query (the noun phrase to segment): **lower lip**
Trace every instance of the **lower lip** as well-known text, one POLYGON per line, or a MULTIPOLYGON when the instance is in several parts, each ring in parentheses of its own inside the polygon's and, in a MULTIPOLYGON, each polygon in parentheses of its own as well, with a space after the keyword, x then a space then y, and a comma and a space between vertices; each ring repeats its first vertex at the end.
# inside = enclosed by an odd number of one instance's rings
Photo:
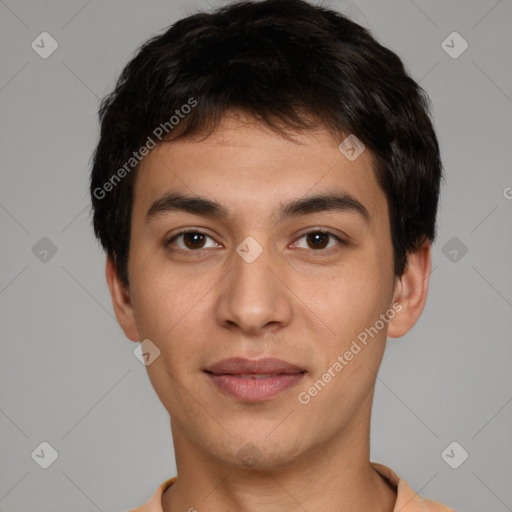
POLYGON ((222 392, 241 400, 256 402, 270 399, 276 396, 283 391, 297 384, 303 377, 305 373, 291 374, 280 374, 275 376, 256 379, 254 378, 243 378, 232 375, 218 375, 207 373, 208 376, 222 392))

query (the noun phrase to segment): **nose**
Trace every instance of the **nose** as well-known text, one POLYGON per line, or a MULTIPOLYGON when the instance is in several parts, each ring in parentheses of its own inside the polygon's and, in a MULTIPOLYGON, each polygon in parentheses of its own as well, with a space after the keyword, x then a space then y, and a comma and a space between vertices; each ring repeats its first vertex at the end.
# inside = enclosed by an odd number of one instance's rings
POLYGON ((250 335, 264 334, 267 330, 273 332, 285 326, 290 322, 292 315, 291 293, 283 281, 285 264, 272 255, 271 251, 263 249, 262 253, 253 261, 249 258, 245 259, 237 253, 233 253, 231 270, 223 281, 216 309, 217 320, 221 326, 232 329, 237 328, 250 335))

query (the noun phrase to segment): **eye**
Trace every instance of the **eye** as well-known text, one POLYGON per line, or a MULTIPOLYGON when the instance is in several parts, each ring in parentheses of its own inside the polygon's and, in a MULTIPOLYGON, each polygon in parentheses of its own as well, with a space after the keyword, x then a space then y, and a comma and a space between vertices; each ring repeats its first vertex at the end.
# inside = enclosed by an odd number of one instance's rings
POLYGON ((175 235, 167 241, 166 245, 174 249, 173 245, 176 245, 178 250, 189 252, 198 250, 199 249, 213 248, 219 245, 208 235, 196 230, 191 230, 187 231, 183 231, 175 235), (207 238, 214 242, 210 246, 206 245, 207 238))
POLYGON ((344 241, 340 238, 332 233, 319 230, 311 231, 302 235, 294 245, 302 249, 306 249, 311 248, 315 250, 325 250, 337 245, 343 245, 344 241), (304 245, 300 246, 299 241, 305 239, 306 247, 304 245), (339 244, 329 244, 335 241, 339 244))
MULTIPOLYGON (((214 241, 209 235, 197 230, 190 230, 186 231, 182 231, 175 235, 166 242, 166 245, 171 247, 172 250, 187 252, 196 252, 201 249, 205 249, 219 247, 219 244, 214 241), (208 238, 211 242, 208 246, 208 238)), ((344 241, 339 237, 330 232, 319 230, 315 230, 304 234, 292 245, 301 249, 311 249, 318 251, 329 249, 338 245, 343 245, 344 241), (304 242, 299 242, 304 239, 304 242)))

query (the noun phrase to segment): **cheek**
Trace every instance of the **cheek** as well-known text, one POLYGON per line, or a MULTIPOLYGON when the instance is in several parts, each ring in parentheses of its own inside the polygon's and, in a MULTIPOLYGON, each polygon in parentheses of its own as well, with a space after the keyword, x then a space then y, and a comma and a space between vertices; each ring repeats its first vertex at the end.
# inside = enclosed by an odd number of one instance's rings
POLYGON ((370 256, 357 258, 361 261, 352 261, 339 266, 336 270, 325 269, 307 272, 296 272, 290 286, 301 299, 298 304, 302 301, 307 307, 303 308, 303 313, 313 319, 317 318, 323 326, 330 344, 337 349, 341 349, 367 327, 371 326, 387 308, 390 292, 389 277, 380 272, 377 262, 371 262, 375 259, 370 256))
POLYGON ((183 371, 190 366, 195 354, 202 349, 196 345, 202 337, 197 334, 202 324, 197 316, 201 314, 200 298, 206 293, 202 288, 193 282, 186 284, 179 277, 168 275, 163 272, 151 272, 147 264, 144 271, 138 274, 134 272, 138 279, 134 279, 133 304, 138 331, 142 339, 149 339, 159 348, 160 353, 153 363, 146 367, 148 376, 157 395, 168 411, 174 411, 188 407, 187 395, 183 390, 183 371))
POLYGON ((161 265, 154 265, 161 270, 152 271, 147 264, 142 272, 133 274, 139 279, 134 280, 133 304, 138 331, 142 339, 150 339, 161 351, 158 363, 147 367, 151 379, 155 385, 173 386, 171 375, 181 380, 180 374, 193 364, 198 354, 204 354, 205 332, 213 332, 213 316, 211 300, 211 292, 217 280, 204 275, 200 277, 163 269, 161 265))
POLYGON ((132 274, 132 300, 137 320, 137 324, 140 333, 151 339, 164 340, 183 322, 187 322, 189 316, 201 302, 201 298, 205 293, 204 289, 206 284, 203 280, 187 278, 184 274, 176 271, 155 258, 141 258, 140 263, 134 262, 132 274))

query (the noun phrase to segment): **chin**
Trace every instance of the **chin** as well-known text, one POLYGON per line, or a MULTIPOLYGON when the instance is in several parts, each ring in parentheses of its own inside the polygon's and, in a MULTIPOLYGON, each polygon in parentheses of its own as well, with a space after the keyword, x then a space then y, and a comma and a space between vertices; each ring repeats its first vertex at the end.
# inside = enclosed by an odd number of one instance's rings
POLYGON ((300 455, 301 451, 298 441, 296 444, 289 436, 285 445, 283 439, 272 440, 272 442, 265 438, 266 434, 257 439, 253 437, 238 441, 232 443, 228 451, 224 451, 220 455, 224 463, 233 467, 255 471, 268 471, 282 469, 293 463, 294 459, 300 455), (228 457, 225 456, 229 453, 228 457))

